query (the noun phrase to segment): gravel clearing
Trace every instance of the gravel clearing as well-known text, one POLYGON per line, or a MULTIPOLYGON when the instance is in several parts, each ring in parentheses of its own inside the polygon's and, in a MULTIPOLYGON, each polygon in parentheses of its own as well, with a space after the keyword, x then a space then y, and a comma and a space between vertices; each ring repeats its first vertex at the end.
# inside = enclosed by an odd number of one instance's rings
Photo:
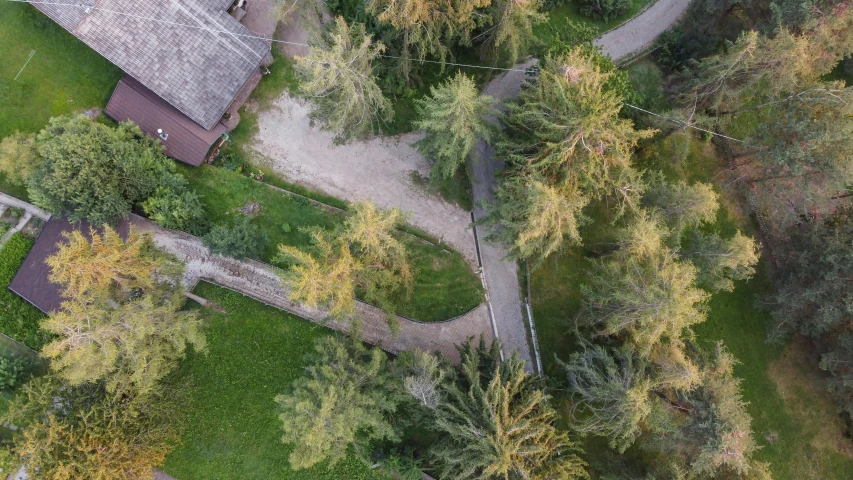
POLYGON ((414 182, 412 178, 414 171, 423 177, 428 175, 430 166, 426 159, 410 145, 419 138, 414 134, 374 139, 335 146, 331 133, 311 127, 306 103, 285 93, 267 110, 260 114, 258 121, 258 132, 254 138, 253 148, 265 159, 268 167, 289 180, 347 201, 368 199, 385 208, 395 207, 410 213, 409 223, 433 235, 462 253, 473 268, 477 263, 470 213, 455 205, 449 203, 414 182))

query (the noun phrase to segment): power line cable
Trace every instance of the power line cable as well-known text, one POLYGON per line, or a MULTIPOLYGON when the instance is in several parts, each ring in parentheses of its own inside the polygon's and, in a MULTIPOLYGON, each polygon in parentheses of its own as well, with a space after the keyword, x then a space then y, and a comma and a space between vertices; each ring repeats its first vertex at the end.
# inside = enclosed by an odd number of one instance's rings
MULTIPOLYGON (((4 0, 9 2, 71 7, 81 8, 87 11, 97 10, 138 19, 162 23, 170 25, 197 29, 215 33, 223 34, 252 39, 258 39, 270 42, 297 46, 312 47, 308 44, 281 40, 255 35, 244 34, 223 30, 213 29, 208 27, 181 23, 119 11, 91 5, 30 0, 4 0)), ((741 143, 747 142, 696 126, 686 122, 669 117, 623 102, 625 106, 666 120, 683 126, 741 143)), ((509 72, 528 73, 525 69, 506 68, 448 62, 444 62, 422 59, 409 59, 417 62, 426 63, 509 72)), ((384 58, 395 59, 403 59, 402 57, 387 55, 377 55, 384 58)))

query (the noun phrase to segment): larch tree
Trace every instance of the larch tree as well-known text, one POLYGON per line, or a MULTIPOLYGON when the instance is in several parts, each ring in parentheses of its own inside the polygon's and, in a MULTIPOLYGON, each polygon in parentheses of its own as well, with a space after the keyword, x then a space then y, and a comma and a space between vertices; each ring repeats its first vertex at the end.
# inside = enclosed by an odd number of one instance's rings
POLYGON ((759 259, 758 249, 753 239, 742 234, 738 231, 731 239, 724 239, 716 234, 706 234, 698 233, 694 234, 691 242, 680 252, 681 256, 690 260, 698 269, 697 281, 700 286, 712 292, 734 290, 734 281, 741 280, 747 280, 753 276, 759 259))
POLYGON ((435 427, 445 438, 430 450, 444 479, 561 479, 586 478, 585 463, 576 455, 577 449, 564 432, 557 431, 555 424, 556 413, 548 402, 549 398, 524 369, 524 362, 514 356, 501 364, 495 349, 487 349, 481 342, 479 349, 472 347, 470 342, 460 350, 462 357, 458 380, 445 386, 446 399, 436 412, 435 427))
POLYGON ((135 228, 131 228, 125 241, 112 227, 105 226, 101 233, 91 228, 87 235, 77 229, 64 234, 65 240, 55 254, 49 257, 45 262, 51 269, 50 280, 63 286, 63 296, 69 299, 103 299, 109 297, 121 299, 129 296, 135 288, 149 291, 159 285, 155 277, 158 271, 172 280, 176 280, 182 269, 181 265, 158 251, 154 246, 150 236, 141 234, 135 228))
POLYGON ((642 425, 652 410, 650 396, 654 384, 645 372, 646 364, 642 359, 637 358, 632 350, 626 347, 610 352, 602 346, 587 344, 582 351, 573 354, 568 362, 562 365, 568 377, 569 386, 568 390, 574 397, 572 427, 580 432, 609 438, 610 446, 621 453, 631 446, 642 431, 642 425))
POLYGON ((351 446, 366 459, 370 452, 365 450, 371 441, 398 440, 399 434, 389 419, 394 413, 401 398, 392 386, 394 379, 388 365, 387 356, 378 348, 366 348, 356 337, 345 344, 332 337, 325 337, 316 343, 306 374, 295 381, 290 391, 274 398, 282 410, 280 417, 284 434, 281 441, 295 446, 289 457, 291 468, 297 470, 310 467, 322 461, 334 464, 343 459, 351 446))
POLYGON ((287 266, 281 280, 289 288, 291 300, 300 302, 311 308, 325 307, 329 309, 329 314, 334 317, 343 317, 354 313, 355 301, 356 273, 361 267, 358 261, 353 257, 346 243, 329 239, 327 234, 319 230, 310 231, 313 241, 313 247, 309 252, 281 243, 278 247, 279 253, 274 261, 287 266))
POLYGON ((341 143, 367 135, 377 130, 382 123, 390 120, 393 112, 390 102, 382 94, 373 71, 373 63, 386 47, 380 43, 375 43, 367 33, 363 24, 348 25, 343 18, 339 17, 325 39, 314 47, 309 55, 297 58, 297 71, 302 80, 299 91, 313 102, 309 117, 325 129, 336 133, 335 140, 341 143))
POLYGON ((487 16, 488 26, 473 39, 482 42, 481 49, 481 57, 491 56, 496 57, 504 56, 511 62, 515 62, 526 49, 537 41, 533 29, 535 25, 546 20, 547 16, 539 11, 542 6, 541 0, 491 0, 487 8, 487 16))
POLYGON ((65 302, 61 311, 54 313, 42 322, 42 328, 59 337, 42 348, 42 355, 51 360, 51 369, 71 385, 81 385, 88 382, 104 381, 108 392, 132 391, 145 395, 153 391, 159 381, 171 372, 185 355, 189 344, 199 351, 205 349, 206 343, 201 320, 195 312, 181 311, 179 299, 164 303, 150 296, 144 296, 113 308, 93 306, 76 301, 65 302))
POLYGON ((405 220, 405 215, 397 209, 381 210, 369 202, 358 202, 352 205, 352 214, 344 223, 343 228, 335 231, 309 230, 314 244, 310 249, 302 250, 286 245, 279 245, 279 254, 275 260, 286 267, 282 276, 283 284, 291 289, 291 298, 314 308, 321 306, 329 309, 332 316, 343 317, 352 314, 354 310, 356 291, 366 300, 382 308, 388 315, 389 322, 394 326, 395 294, 411 292, 413 278, 407 250, 403 242, 395 237, 395 228, 405 220))
POLYGON ((719 206, 718 197, 712 186, 701 182, 690 185, 684 182, 667 182, 662 173, 652 174, 647 187, 643 194, 642 203, 647 207, 655 209, 660 212, 661 216, 674 231, 679 233, 687 228, 694 228, 704 223, 709 224, 714 222, 719 206))
POLYGON ((4 138, 0 142, 0 171, 11 181, 18 184, 25 184, 33 172, 39 164, 42 159, 36 154, 34 136, 29 136, 17 132, 4 138))
POLYGON ((392 26, 401 42, 401 65, 404 78, 409 84, 413 61, 424 60, 428 55, 436 57, 443 64, 450 53, 450 49, 457 40, 465 44, 475 24, 473 19, 474 11, 484 0, 463 1, 445 0, 366 0, 365 10, 376 17, 380 23, 392 26))
POLYGON ((162 464, 166 456, 179 441, 182 418, 179 414, 176 392, 167 392, 161 389, 154 394, 143 398, 126 393, 118 396, 107 393, 99 383, 70 387, 52 375, 35 378, 24 385, 10 403, 6 419, 23 427, 15 436, 15 452, 26 466, 29 477, 41 480, 67 480, 84 478, 94 480, 133 480, 152 477, 152 469, 162 464))
POLYGON ((91 230, 91 241, 78 231, 67 236, 68 243, 61 243, 57 253, 46 260, 51 269, 51 279, 63 286, 65 298, 61 310, 53 313, 41 323, 43 328, 57 338, 43 347, 42 354, 52 360, 51 368, 72 385, 103 381, 110 392, 134 390, 137 394, 146 394, 154 389, 158 381, 172 371, 190 344, 197 350, 203 350, 206 342, 197 313, 180 310, 183 299, 179 281, 184 268, 178 261, 155 248, 149 237, 131 230, 126 241, 110 228, 105 226, 103 235, 91 230))
POLYGON ((603 72, 592 56, 579 47, 564 55, 546 57, 542 63, 538 78, 530 87, 522 90, 515 102, 509 104, 504 120, 510 133, 509 139, 499 145, 499 153, 517 167, 536 172, 555 183, 559 178, 572 178, 589 197, 598 197, 618 189, 616 182, 622 170, 630 169, 632 151, 640 139, 650 137, 655 131, 634 129, 632 122, 619 116, 623 100, 606 85, 613 72, 603 72))
POLYGON ((505 180, 499 184, 496 193, 497 203, 494 207, 489 218, 499 227, 493 237, 509 246, 508 256, 517 259, 531 259, 536 263, 543 261, 547 256, 570 245, 581 245, 581 238, 579 228, 589 221, 583 214, 583 209, 589 202, 589 198, 579 191, 578 186, 569 179, 558 185, 552 186, 546 180, 530 175, 516 175, 505 180))
POLYGON ((601 334, 623 338, 634 347, 639 355, 647 357, 655 345, 665 339, 680 339, 688 327, 704 321, 705 317, 702 307, 710 295, 696 287, 697 269, 689 262, 681 262, 676 253, 664 246, 660 246, 661 237, 648 234, 646 222, 638 222, 628 228, 622 248, 613 255, 594 261, 589 283, 581 286, 584 299, 583 320, 599 329, 601 334))
POLYGON ((488 96, 480 94, 478 88, 471 78, 461 72, 438 87, 431 87, 431 96, 418 100, 416 104, 418 119, 414 124, 415 128, 425 131, 426 136, 415 145, 421 152, 433 161, 433 165, 430 178, 433 184, 453 177, 460 168, 464 167, 477 141, 482 140, 488 142, 493 138, 494 126, 489 123, 488 117, 496 115, 495 100, 488 96))

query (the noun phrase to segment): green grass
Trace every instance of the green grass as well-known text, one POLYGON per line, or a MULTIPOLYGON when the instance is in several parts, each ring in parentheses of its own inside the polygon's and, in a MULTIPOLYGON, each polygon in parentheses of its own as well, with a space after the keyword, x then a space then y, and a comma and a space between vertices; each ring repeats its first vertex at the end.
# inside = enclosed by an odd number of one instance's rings
MULTIPOLYGON (((319 227, 331 229, 342 223, 345 214, 317 206, 304 199, 280 192, 227 169, 207 166, 196 169, 180 166, 180 170, 186 174, 192 188, 202 196, 202 201, 212 222, 230 222, 235 215, 240 215, 239 209, 249 202, 258 202, 263 207, 254 222, 269 238, 260 260, 269 262, 277 254, 277 245, 281 243, 302 248, 309 245, 309 236, 299 229, 305 227, 319 227), (284 224, 289 225, 289 231, 285 231, 284 224)), ((398 313, 421 321, 441 321, 460 315, 482 303, 482 286, 461 255, 423 242, 401 233, 400 238, 407 244, 414 272, 414 289, 410 298, 398 298, 398 313)))
POLYGON ((207 350, 204 354, 190 354, 180 367, 179 377, 190 382, 186 419, 188 427, 181 439, 182 444, 167 457, 163 470, 181 480, 305 480, 373 479, 369 469, 351 454, 336 466, 320 465, 306 470, 292 471, 287 458, 292 448, 280 442, 282 435, 275 396, 286 391, 293 381, 304 374, 305 356, 312 351, 314 342, 323 336, 333 334, 330 330, 224 289, 208 284, 199 284, 194 293, 220 304, 226 313, 217 313, 205 308, 201 313, 206 322, 207 350))
POLYGON ((602 33, 618 26, 635 15, 647 5, 655 0, 631 0, 631 6, 621 15, 607 22, 582 14, 578 2, 574 0, 566 0, 563 4, 547 12, 549 20, 533 28, 537 38, 546 46, 558 43, 560 38, 571 36, 572 30, 568 22, 573 22, 577 24, 590 26, 602 33))
POLYGON ((40 311, 7 288, 29 252, 34 242, 16 232, 0 250, 0 331, 34 350, 38 350, 50 340, 49 335, 40 329, 39 322, 44 316, 40 311))
MULTIPOLYGON (((822 431, 824 426, 840 424, 840 420, 829 395, 820 384, 821 374, 814 365, 805 367, 808 362, 793 362, 802 369, 798 372, 776 366, 785 350, 783 346, 765 343, 770 321, 769 315, 755 307, 756 296, 768 293, 771 288, 766 267, 761 263, 755 277, 747 282, 738 282, 734 292, 721 292, 713 295, 708 305, 708 320, 695 328, 699 344, 709 346, 720 339, 741 362, 734 371, 742 380, 742 391, 753 419, 753 433, 761 448, 755 458, 769 463, 776 479, 827 478, 845 478, 853 468, 853 459, 841 453, 822 431), (784 400, 779 388, 780 382, 787 382, 791 393, 784 400), (771 444, 765 437, 772 432, 778 434, 778 440, 771 444)), ((539 268, 531 272, 532 306, 546 373, 554 386, 561 386, 564 376, 554 358, 566 359, 576 348, 571 325, 581 305, 579 286, 586 280, 589 251, 580 247, 548 258, 539 268)), ((719 168, 719 161, 708 143, 680 135, 674 135, 664 139, 659 139, 642 149, 637 155, 640 168, 663 170, 668 177, 713 183, 719 168)), ((611 468, 614 461, 627 463, 644 455, 638 448, 632 448, 622 457, 615 456, 600 439, 585 439, 586 457, 594 469, 611 468)), ((729 236, 738 228, 750 235, 754 228, 746 218, 727 205, 725 199, 714 228, 729 236)), ((603 241, 612 229, 608 221, 588 226, 584 237, 603 241)), ((570 403, 566 396, 558 392, 556 396, 565 426, 570 403)), ((831 439, 843 444, 850 441, 839 434, 831 439)), ((594 248, 593 242, 588 242, 588 248, 594 248)))
MULTIPOLYGON (((42 129, 51 117, 92 108, 103 108, 122 73, 120 70, 33 7, 22 3, 3 1, 0 5, 0 44, 4 46, 0 59, 0 139, 18 131, 25 133, 34 133, 42 129), (16 81, 14 79, 26 62, 32 50, 37 51, 16 81)), ((26 188, 8 182, 4 175, 0 174, 0 190, 27 200, 26 188)))

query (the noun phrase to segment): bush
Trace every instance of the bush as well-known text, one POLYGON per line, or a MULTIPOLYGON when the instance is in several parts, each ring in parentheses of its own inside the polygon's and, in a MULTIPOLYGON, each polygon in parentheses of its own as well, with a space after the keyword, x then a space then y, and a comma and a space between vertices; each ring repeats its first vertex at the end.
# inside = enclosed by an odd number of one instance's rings
POLYGON ((157 189, 154 195, 142 204, 142 208, 149 217, 160 225, 165 228, 181 230, 197 235, 203 234, 207 226, 205 212, 197 194, 182 188, 174 188, 162 187, 157 189))
POLYGON ((0 358, 0 390, 11 389, 18 385, 25 376, 27 369, 27 362, 20 357, 4 356, 0 358))
POLYGON ((608 22, 614 19, 628 10, 631 5, 631 0, 581 0, 581 12, 586 15, 608 22))
POLYGON ((241 216, 233 225, 217 224, 203 238, 203 242, 212 252, 237 259, 248 257, 259 257, 268 238, 252 223, 250 218, 241 216))

